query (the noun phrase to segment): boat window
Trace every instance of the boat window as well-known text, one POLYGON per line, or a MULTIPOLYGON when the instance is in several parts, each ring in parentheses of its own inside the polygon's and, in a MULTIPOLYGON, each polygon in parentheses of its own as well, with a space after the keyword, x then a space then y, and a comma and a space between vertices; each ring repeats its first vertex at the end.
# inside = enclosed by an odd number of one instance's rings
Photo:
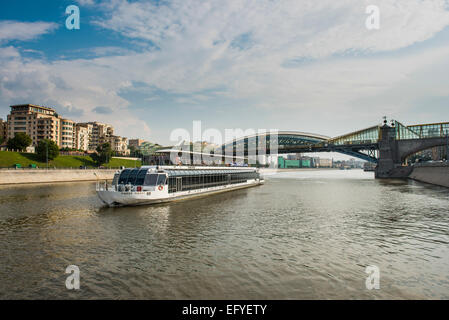
POLYGON ((145 177, 149 169, 142 169, 138 172, 137 177, 135 183, 135 185, 143 185, 145 180, 145 177))
POLYGON ((120 175, 120 173, 115 173, 114 176, 112 183, 112 185, 117 185, 120 175))
POLYGON ((157 183, 155 184, 160 185, 165 185, 166 175, 164 174, 159 174, 158 176, 157 183))
POLYGON ((133 171, 132 169, 130 173, 126 184, 130 183, 130 184, 134 185, 137 175, 139 171, 139 169, 134 169, 133 171))
POLYGON ((122 171, 119 178, 119 184, 126 184, 130 173, 131 171, 130 169, 126 169, 122 171))
POLYGON ((148 174, 150 175, 146 175, 144 183, 144 185, 151 186, 155 186, 156 184, 158 175, 156 174, 148 174))

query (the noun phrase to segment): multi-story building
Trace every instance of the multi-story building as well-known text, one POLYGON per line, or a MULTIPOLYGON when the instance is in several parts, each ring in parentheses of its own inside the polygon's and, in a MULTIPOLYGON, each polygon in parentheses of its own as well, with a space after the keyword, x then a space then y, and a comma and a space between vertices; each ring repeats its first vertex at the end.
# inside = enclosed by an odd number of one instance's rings
POLYGON ((4 120, 0 118, 0 140, 6 140, 7 134, 7 122, 3 121, 4 120))
MULTIPOLYGON (((30 104, 11 106, 11 111, 8 117, 7 123, 0 119, 0 137, 3 133, 5 140, 14 137, 16 133, 23 132, 32 138, 32 146, 37 146, 40 140, 44 139, 48 139, 52 140, 61 148, 77 149, 87 151, 95 151, 99 144, 106 142, 110 143, 113 150, 118 153, 126 155, 129 154, 127 138, 118 137, 113 135, 114 131, 113 126, 99 122, 75 123, 74 121, 60 117, 54 109, 30 104)), ((144 140, 136 139, 139 146, 144 140)))
POLYGON ((59 144, 61 148, 70 148, 68 149, 76 148, 75 134, 76 126, 74 121, 67 119, 60 119, 60 132, 61 130, 60 138, 60 142, 59 144))
POLYGON ((26 104, 24 105, 19 105, 11 106, 11 111, 8 117, 8 123, 7 138, 13 138, 17 132, 21 132, 25 133, 32 138, 32 145, 37 146, 40 140, 45 139, 50 139, 60 146, 60 120, 54 109, 30 104, 26 104))
POLYGON ((142 139, 129 139, 128 144, 129 147, 135 147, 133 148, 137 149, 146 141, 142 139))
POLYGON ((105 138, 113 135, 114 131, 113 127, 110 125, 98 122, 90 122, 86 123, 80 123, 79 125, 83 126, 88 128, 89 134, 89 145, 88 149, 92 151, 96 150, 96 149, 105 139, 105 138))
POLYGON ((124 155, 128 155, 130 154, 130 150, 128 148, 128 139, 124 137, 116 136, 112 135, 104 138, 104 140, 102 139, 101 143, 108 142, 110 145, 112 150, 117 154, 124 155))
POLYGON ((89 149, 89 129, 92 130, 92 125, 88 125, 76 124, 75 129, 75 148, 78 150, 88 151, 89 149))

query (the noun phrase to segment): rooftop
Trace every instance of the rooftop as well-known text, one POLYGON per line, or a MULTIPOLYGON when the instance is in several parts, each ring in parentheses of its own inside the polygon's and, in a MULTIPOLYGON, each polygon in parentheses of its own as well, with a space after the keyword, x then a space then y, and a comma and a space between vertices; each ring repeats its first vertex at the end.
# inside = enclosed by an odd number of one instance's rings
POLYGON ((29 104, 23 104, 19 105, 14 105, 10 106, 12 110, 13 109, 27 107, 32 107, 41 109, 49 111, 56 112, 55 109, 47 107, 37 105, 29 104))

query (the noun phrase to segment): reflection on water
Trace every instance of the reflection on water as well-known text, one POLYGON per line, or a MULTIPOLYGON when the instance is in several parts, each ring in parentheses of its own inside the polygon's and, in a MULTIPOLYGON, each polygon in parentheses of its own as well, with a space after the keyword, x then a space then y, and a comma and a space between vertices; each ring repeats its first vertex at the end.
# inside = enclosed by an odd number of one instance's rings
POLYGON ((354 171, 317 171, 285 172, 269 176, 264 186, 175 203, 139 207, 105 208, 96 197, 93 183, 0 187, 0 241, 3 245, 0 260, 0 298, 55 298, 196 299, 341 299, 363 298, 449 298, 449 190, 408 181, 395 180, 383 181, 374 180, 372 173, 354 171), (65 268, 73 263, 81 269, 81 290, 69 292, 65 287, 65 268), (381 272, 381 289, 370 291, 365 288, 366 265, 377 265, 381 272))

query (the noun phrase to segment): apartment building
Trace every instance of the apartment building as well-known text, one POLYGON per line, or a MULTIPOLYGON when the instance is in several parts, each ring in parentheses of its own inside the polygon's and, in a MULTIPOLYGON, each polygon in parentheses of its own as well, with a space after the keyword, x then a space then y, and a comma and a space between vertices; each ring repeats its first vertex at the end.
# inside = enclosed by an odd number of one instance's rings
POLYGON ((106 142, 110 144, 111 148, 116 154, 125 155, 129 155, 130 151, 128 147, 128 139, 124 137, 117 136, 111 135, 113 136, 108 136, 101 139, 101 143, 105 143, 106 142))
POLYGON ((129 147, 135 147, 133 148, 137 149, 146 141, 142 139, 129 139, 128 144, 129 147))
POLYGON ((97 146, 101 144, 104 139, 105 138, 113 135, 114 131, 113 127, 110 125, 98 122, 90 122, 86 123, 81 123, 78 125, 86 127, 88 129, 89 137, 89 144, 88 149, 92 151, 96 150, 97 146))
POLYGON ((90 133, 88 133, 92 131, 92 125, 88 125, 76 124, 75 129, 75 148, 78 150, 88 151, 89 149, 89 137, 90 133))
MULTIPOLYGON (((53 140, 60 148, 76 149, 86 151, 95 151, 98 146, 103 143, 109 142, 113 150, 118 153, 124 155, 129 155, 128 144, 128 139, 123 137, 114 136, 114 130, 111 125, 98 122, 76 123, 72 120, 60 117, 54 109, 36 105, 28 104, 11 106, 11 111, 8 117, 7 123, 0 119, 0 135, 3 133, 6 139, 13 138, 17 132, 23 132, 32 138, 32 146, 37 146, 40 140, 45 139, 53 140)), ((144 141, 140 139, 134 139, 138 146, 144 141)))
POLYGON ((37 146, 40 140, 45 139, 50 139, 60 146, 60 119, 55 110, 50 108, 29 104, 17 105, 11 106, 11 111, 7 118, 8 122, 7 139, 14 137, 16 133, 21 132, 25 133, 32 138, 32 146, 37 146))
POLYGON ((60 119, 60 128, 61 130, 59 146, 62 148, 76 148, 76 139, 75 132, 76 126, 74 121, 67 119, 60 119))
POLYGON ((5 140, 6 140, 7 134, 7 122, 3 121, 4 120, 0 118, 0 138, 4 139, 5 140))

